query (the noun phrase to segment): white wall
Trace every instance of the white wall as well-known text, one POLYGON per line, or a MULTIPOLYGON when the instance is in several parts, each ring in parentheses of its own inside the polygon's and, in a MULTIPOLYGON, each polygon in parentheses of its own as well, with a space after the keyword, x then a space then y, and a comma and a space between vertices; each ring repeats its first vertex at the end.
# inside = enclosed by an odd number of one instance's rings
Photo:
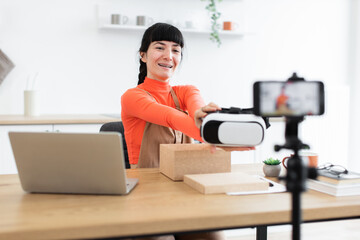
MULTIPOLYGON (((142 33, 134 31, 99 30, 98 24, 108 20, 110 16, 104 15, 110 6, 114 11, 128 15, 133 23, 136 15, 146 14, 158 21, 174 20, 181 23, 190 19, 202 27, 208 27, 208 16, 204 9, 205 3, 199 0, 184 0, 180 2, 173 0, 30 0, 0 0, 0 48, 15 62, 16 67, 0 86, 0 114, 23 114, 23 92, 28 77, 39 71, 37 86, 41 94, 40 112, 44 114, 57 113, 120 113, 120 97, 125 90, 136 85, 138 64, 137 52, 142 33)), ((304 122, 302 137, 324 156, 323 160, 331 160, 329 149, 346 148, 348 143, 348 132, 338 128, 339 120, 333 120, 337 115, 336 109, 348 103, 349 63, 349 0, 225 0, 218 5, 223 14, 221 20, 235 20, 247 34, 244 38, 229 36, 222 36, 223 45, 219 48, 203 34, 184 34, 186 41, 185 57, 177 77, 173 80, 173 84, 193 84, 199 87, 202 92, 206 102, 213 101, 224 107, 232 106, 245 107, 252 106, 252 85, 255 80, 286 80, 295 70, 301 76, 309 80, 323 80, 329 90, 327 97, 332 99, 333 105, 328 106, 328 115, 311 120, 312 126, 304 122), (333 134, 345 140, 340 142, 322 141, 330 128, 333 134), (341 89, 342 99, 337 99, 337 89, 341 89)), ((261 150, 268 156, 272 141, 261 150)), ((348 113, 346 108, 342 120, 347 127, 348 113)), ((284 139, 276 139, 278 143, 282 143, 284 139)), ((282 132, 276 132, 278 136, 283 136, 282 132)))
POLYGON ((351 98, 350 107, 351 115, 350 122, 350 126, 349 151, 349 167, 357 171, 360 171, 359 149, 360 123, 360 98, 359 94, 360 90, 360 47, 359 43, 360 39, 360 0, 350 0, 350 13, 349 15, 351 20, 350 24, 352 31, 350 32, 349 49, 349 78, 351 87, 350 94, 351 98))

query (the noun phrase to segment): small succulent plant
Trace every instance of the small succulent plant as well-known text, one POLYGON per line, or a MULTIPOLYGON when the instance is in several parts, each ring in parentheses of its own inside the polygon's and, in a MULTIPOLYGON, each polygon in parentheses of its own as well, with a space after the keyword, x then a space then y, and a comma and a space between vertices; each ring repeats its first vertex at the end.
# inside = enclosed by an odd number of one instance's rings
POLYGON ((263 163, 267 165, 278 165, 282 162, 280 160, 272 158, 269 158, 263 161, 263 163))

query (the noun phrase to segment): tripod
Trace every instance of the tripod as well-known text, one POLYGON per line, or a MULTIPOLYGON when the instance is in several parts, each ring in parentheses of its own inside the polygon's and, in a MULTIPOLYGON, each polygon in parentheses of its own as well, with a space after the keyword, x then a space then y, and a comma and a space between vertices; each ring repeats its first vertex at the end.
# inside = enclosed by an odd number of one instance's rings
POLYGON ((303 121, 303 117, 292 117, 286 118, 286 122, 285 137, 286 141, 285 145, 275 145, 275 151, 278 151, 282 149, 289 149, 294 151, 294 155, 290 157, 287 163, 287 174, 285 178, 287 191, 292 193, 292 228, 293 226, 292 239, 295 240, 300 240, 301 231, 300 230, 300 225, 302 220, 301 213, 301 193, 306 190, 306 186, 305 182, 307 178, 317 178, 317 172, 315 168, 309 168, 305 166, 299 155, 299 150, 304 148, 308 148, 308 145, 302 143, 298 136, 298 126, 301 121, 303 121))
MULTIPOLYGON (((292 240, 300 240, 301 233, 300 228, 301 223, 302 219, 301 214, 301 193, 306 191, 306 179, 308 178, 317 179, 317 172, 316 168, 309 168, 305 166, 302 160, 299 155, 299 150, 310 147, 306 144, 302 143, 298 136, 298 126, 304 119, 303 115, 296 117, 286 117, 285 140, 285 145, 275 145, 275 151, 279 151, 282 149, 289 149, 294 151, 294 155, 290 157, 287 163, 287 173, 286 177, 281 180, 286 180, 286 187, 288 192, 291 192, 292 196, 292 225, 293 229, 292 234, 292 240)), ((294 73, 288 80, 288 82, 292 82, 305 81, 304 78, 300 78, 294 73)))

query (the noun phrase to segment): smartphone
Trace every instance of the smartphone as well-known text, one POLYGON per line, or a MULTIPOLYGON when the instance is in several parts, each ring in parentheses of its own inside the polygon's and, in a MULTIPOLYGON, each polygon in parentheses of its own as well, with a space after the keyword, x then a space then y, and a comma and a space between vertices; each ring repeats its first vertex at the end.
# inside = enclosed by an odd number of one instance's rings
POLYGON ((253 86, 253 92, 254 114, 259 116, 272 117, 279 117, 283 116, 290 117, 294 117, 314 115, 322 115, 324 112, 324 84, 320 81, 256 81, 253 86))

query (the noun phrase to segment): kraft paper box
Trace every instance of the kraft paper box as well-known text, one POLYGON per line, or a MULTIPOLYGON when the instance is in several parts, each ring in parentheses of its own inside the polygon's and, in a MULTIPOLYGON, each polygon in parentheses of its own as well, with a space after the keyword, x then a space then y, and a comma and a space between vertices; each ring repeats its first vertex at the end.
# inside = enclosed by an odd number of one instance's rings
POLYGON ((175 181, 182 181, 185 174, 217 173, 227 172, 231 172, 231 152, 218 148, 215 153, 210 153, 210 144, 160 144, 160 172, 175 181))
POLYGON ((230 173, 221 173, 199 174, 184 175, 184 183, 204 194, 211 194, 231 192, 261 191, 268 190, 270 184, 256 176, 251 175, 244 173, 236 173, 232 172, 230 173))

